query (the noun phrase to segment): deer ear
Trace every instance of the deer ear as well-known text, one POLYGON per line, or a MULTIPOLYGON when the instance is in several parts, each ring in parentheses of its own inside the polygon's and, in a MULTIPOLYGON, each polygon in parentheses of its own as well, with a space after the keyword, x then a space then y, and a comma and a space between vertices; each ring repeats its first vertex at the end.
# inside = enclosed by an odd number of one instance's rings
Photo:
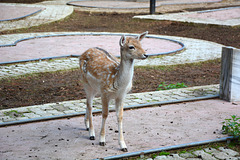
POLYGON ((119 43, 122 48, 126 42, 126 38, 124 34, 121 38, 119 43))
POLYGON ((145 38, 148 33, 148 31, 147 31, 143 33, 136 38, 140 41, 144 38, 145 38))

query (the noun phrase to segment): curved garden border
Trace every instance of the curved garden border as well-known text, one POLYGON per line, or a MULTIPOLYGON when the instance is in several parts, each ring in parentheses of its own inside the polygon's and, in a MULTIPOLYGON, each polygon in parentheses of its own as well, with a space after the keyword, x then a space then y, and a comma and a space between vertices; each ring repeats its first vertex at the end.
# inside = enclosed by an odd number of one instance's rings
POLYGON ((67 16, 68 16, 73 13, 73 6, 61 5, 45 5, 40 3, 38 4, 30 4, 6 3, 2 3, 3 5, 14 6, 33 7, 40 7, 45 9, 40 11, 34 14, 30 16, 22 17, 13 21, 0 21, 0 31, 13 30, 23 28, 28 28, 34 26, 36 26, 52 22, 65 18, 67 16))
MULTIPOLYGON (((102 36, 102 35, 109 36, 122 36, 123 34, 127 36, 137 36, 137 34, 125 33, 70 33, 68 34, 63 34, 47 35, 43 35, 30 37, 24 38, 17 40, 13 43, 8 44, 0 45, 0 47, 3 47, 16 46, 19 42, 32 39, 39 38, 55 37, 66 36, 102 36)), ((179 49, 168 52, 165 52, 153 54, 147 54, 150 56, 166 55, 174 53, 176 53, 185 49, 185 45, 181 42, 179 41, 161 37, 152 35, 148 35, 145 37, 149 38, 160 39, 165 40, 179 44, 182 47, 179 49)), ((19 63, 33 61, 44 60, 61 58, 72 57, 78 57, 81 55, 64 55, 62 56, 48 57, 33 59, 24 60, 16 61, 5 62, 1 62, 0 65, 6 64, 19 63)))
MULTIPOLYGON (((81 7, 94 8, 110 9, 145 9, 149 8, 149 6, 147 7, 106 7, 92 6, 86 5, 74 4, 71 3, 75 2, 83 2, 87 0, 78 0, 74 1, 70 1, 65 4, 74 6, 78 7, 81 7)), ((161 5, 156 5, 156 7, 158 7, 161 5)), ((125 2, 127 1, 122 1, 125 2)))
MULTIPOLYGON (((93 6, 87 5, 75 4, 72 2, 84 2, 88 0, 72 0, 74 1, 70 1, 65 4, 78 7, 94 8, 109 9, 148 9, 149 7, 149 6, 147 7, 143 7, 145 6, 141 7, 109 7, 93 6)), ((171 3, 171 2, 169 3, 163 2, 156 0, 160 3, 157 4, 156 2, 156 7, 158 7, 164 5, 179 5, 194 4, 209 3, 215 3, 223 1, 221 0, 216 0, 201 2, 202 1, 196 2, 175 2, 171 3)), ((126 1, 121 1, 124 2, 128 2, 126 1)))
POLYGON ((8 19, 6 19, 0 20, 0 22, 5 21, 9 21, 22 19, 36 14, 46 9, 44 8, 45 9, 40 9, 32 13, 22 16, 14 18, 8 19))
MULTIPOLYGON (((172 65, 190 63, 200 62, 215 59, 220 58, 223 45, 213 42, 204 40, 182 37, 171 36, 161 35, 153 35, 149 34, 148 36, 155 36, 167 38, 176 40, 184 43, 186 49, 179 54, 171 54, 164 56, 158 56, 154 58, 149 58, 143 61, 137 59, 134 66, 149 66, 168 65, 172 65)), ((17 70, 21 67, 25 68, 36 68, 38 73, 39 72, 54 71, 75 68, 79 66, 79 62, 77 57, 56 59, 52 61, 43 61, 40 59, 37 61, 33 61, 30 63, 25 63, 22 65, 17 65, 13 64, 5 65, 4 64, 0 65, 0 78, 3 77, 15 76, 21 74, 17 70)), ((18 34, 0 35, 1 40, 0 45, 7 45, 13 44, 18 40, 22 39, 26 39, 30 37, 34 37, 52 35, 76 34, 94 34, 98 35, 103 34, 114 34, 123 35, 123 34, 127 35, 129 33, 122 33, 100 32, 42 32, 40 33, 28 33, 18 34)), ((36 71, 29 70, 27 69, 25 74, 36 72, 36 71)))

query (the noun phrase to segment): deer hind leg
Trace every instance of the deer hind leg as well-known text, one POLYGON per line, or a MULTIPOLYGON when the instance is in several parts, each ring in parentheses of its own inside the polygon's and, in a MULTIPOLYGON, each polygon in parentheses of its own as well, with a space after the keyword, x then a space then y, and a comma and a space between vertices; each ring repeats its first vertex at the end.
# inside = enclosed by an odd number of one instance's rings
POLYGON ((105 137, 105 128, 106 120, 108 116, 109 110, 108 111, 109 102, 109 98, 107 96, 103 95, 102 94, 101 100, 102 98, 102 125, 100 133, 100 140, 99 144, 102 146, 104 146, 106 144, 105 137))
POLYGON ((128 150, 124 140, 123 131, 123 121, 122 123, 123 117, 123 98, 117 98, 115 102, 116 102, 116 110, 118 125, 118 132, 119 136, 118 134, 119 137, 118 138, 120 147, 123 152, 128 152, 128 150))
POLYGON ((89 87, 84 87, 86 92, 87 101, 87 105, 85 117, 85 125, 87 130, 89 130, 89 132, 90 140, 94 140, 95 139, 95 135, 93 123, 92 108, 93 99, 95 95, 95 94, 94 90, 89 87))

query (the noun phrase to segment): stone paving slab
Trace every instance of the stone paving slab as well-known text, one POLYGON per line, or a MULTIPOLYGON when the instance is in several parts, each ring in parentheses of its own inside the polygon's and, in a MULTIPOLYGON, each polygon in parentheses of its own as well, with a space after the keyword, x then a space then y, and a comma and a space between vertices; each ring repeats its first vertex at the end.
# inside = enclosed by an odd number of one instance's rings
POLYGON ((240 7, 228 7, 230 8, 225 8, 210 10, 201 11, 191 12, 177 13, 158 15, 146 15, 134 16, 134 18, 144 19, 163 20, 177 21, 184 22, 193 23, 212 24, 217 25, 232 26, 236 26, 240 25, 240 7))
MULTIPOLYGON (((5 123, 18 121, 32 119, 36 118, 49 119, 49 116, 59 116, 73 114, 85 114, 85 109, 86 107, 85 102, 85 98, 80 100, 66 101, 63 102, 51 103, 40 105, 30 106, 10 109, 0 110, 0 126, 5 123)), ((185 100, 191 98, 201 97, 208 96, 217 96, 219 93, 219 85, 209 85, 207 86, 201 86, 178 89, 160 91, 148 92, 128 94, 126 98, 124 103, 125 107, 129 109, 131 108, 147 106, 155 105, 163 103, 171 103, 171 101, 185 100)), ((101 101, 100 97, 93 100, 93 111, 98 112, 102 110, 101 101)), ((109 110, 114 110, 115 106, 113 100, 110 103, 109 110)))

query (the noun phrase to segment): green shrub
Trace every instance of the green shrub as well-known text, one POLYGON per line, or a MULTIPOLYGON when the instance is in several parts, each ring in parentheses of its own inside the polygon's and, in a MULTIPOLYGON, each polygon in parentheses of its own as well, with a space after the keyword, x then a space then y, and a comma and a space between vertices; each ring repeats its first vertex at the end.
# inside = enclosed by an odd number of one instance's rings
POLYGON ((231 118, 233 119, 225 119, 225 121, 221 123, 223 124, 222 129, 223 133, 222 131, 223 134, 227 134, 231 136, 234 136, 234 138, 238 139, 238 140, 240 144, 240 117, 235 116, 237 115, 232 115, 231 118))

